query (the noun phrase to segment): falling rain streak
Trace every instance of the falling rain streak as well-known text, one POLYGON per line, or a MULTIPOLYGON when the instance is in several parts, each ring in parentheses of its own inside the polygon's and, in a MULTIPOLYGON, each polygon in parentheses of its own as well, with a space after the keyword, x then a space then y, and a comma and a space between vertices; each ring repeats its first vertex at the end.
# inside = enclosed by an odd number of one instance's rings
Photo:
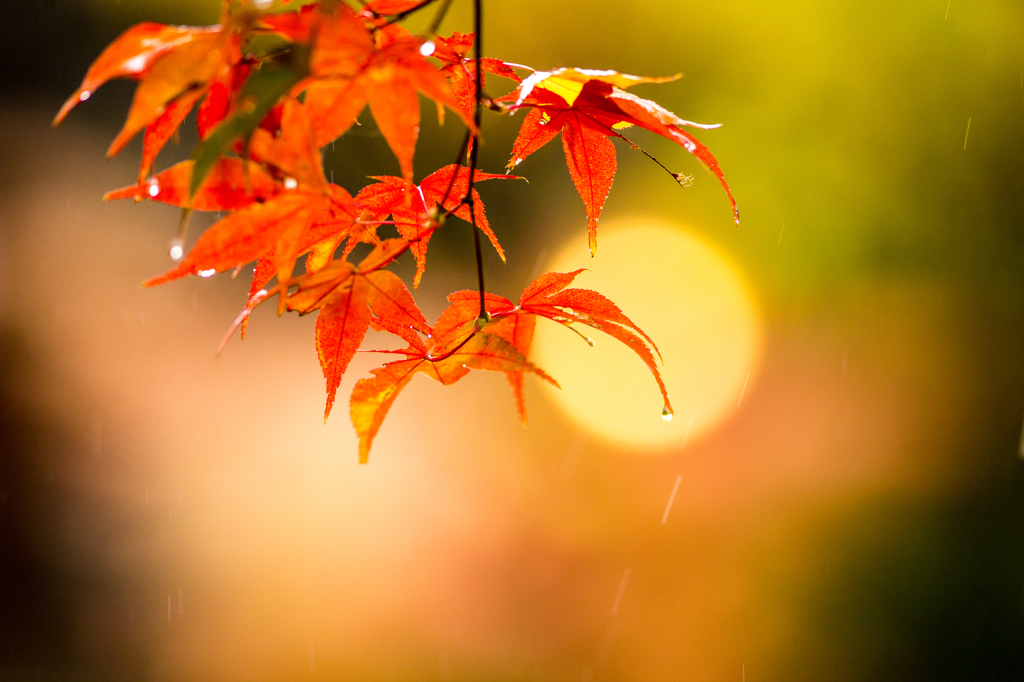
POLYGON ((617 615, 622 600, 627 586, 630 574, 630 569, 626 568, 620 581, 618 589, 611 611, 611 615, 617 615))
POLYGON ((749 381, 750 373, 748 372, 745 380, 737 403, 737 407, 739 407, 742 401, 748 381, 749 381))
POLYGON ((679 450, 681 451, 684 449, 691 431, 692 427, 694 423, 697 411, 695 409, 691 414, 688 424, 684 433, 683 437, 680 442, 679 450))
POLYGON ((967 124, 963 146, 963 150, 965 151, 966 149, 967 143, 970 127, 971 122, 971 118, 969 117, 967 124))
POLYGON ((668 517, 677 494, 682 480, 682 474, 678 475, 668 501, 661 521, 662 525, 666 524, 668 517))

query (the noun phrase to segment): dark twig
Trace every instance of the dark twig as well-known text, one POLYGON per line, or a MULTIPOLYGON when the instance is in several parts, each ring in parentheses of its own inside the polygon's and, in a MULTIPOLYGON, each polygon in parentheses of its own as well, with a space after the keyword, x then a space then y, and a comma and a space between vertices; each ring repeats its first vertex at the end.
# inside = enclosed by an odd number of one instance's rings
POLYGON ((481 61, 482 55, 482 0, 474 0, 474 22, 475 44, 474 56, 475 68, 475 98, 474 121, 476 132, 470 152, 470 173, 467 194, 463 200, 469 202, 475 250, 480 300, 480 307, 475 329, 480 330, 489 320, 485 303, 485 288, 481 247, 477 228, 473 193, 478 150, 480 145, 480 133, 482 118, 483 91, 481 61))
POLYGON ((435 35, 451 4, 451 0, 443 0, 443 2, 430 25, 427 31, 427 35, 435 35))
POLYGON ((384 26, 390 25, 398 22, 426 7, 431 4, 437 1, 435 0, 425 0, 403 12, 392 16, 388 21, 384 23, 384 26))

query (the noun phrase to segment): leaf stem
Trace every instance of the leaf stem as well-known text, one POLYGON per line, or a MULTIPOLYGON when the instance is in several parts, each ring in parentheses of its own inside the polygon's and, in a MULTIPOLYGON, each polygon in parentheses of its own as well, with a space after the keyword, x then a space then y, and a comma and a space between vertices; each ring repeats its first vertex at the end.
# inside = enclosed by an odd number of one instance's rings
POLYGON ((640 145, 636 144, 614 129, 588 115, 587 118, 605 129, 609 135, 615 136, 629 144, 631 148, 638 150, 672 176, 681 186, 685 186, 682 182, 680 177, 682 174, 678 174, 672 171, 640 145))

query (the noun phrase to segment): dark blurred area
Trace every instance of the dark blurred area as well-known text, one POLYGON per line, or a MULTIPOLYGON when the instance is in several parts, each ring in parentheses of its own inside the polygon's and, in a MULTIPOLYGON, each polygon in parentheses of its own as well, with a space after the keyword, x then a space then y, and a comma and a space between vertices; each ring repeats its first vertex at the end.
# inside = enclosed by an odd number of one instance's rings
MULTIPOLYGON (((592 438, 537 391, 530 394, 532 426, 520 430, 498 380, 449 394, 416 384, 394 410, 369 467, 357 468, 345 413, 322 426, 322 383, 312 347, 310 322, 255 315, 252 337, 213 364, 211 353, 244 299, 247 282, 219 278, 142 292, 137 282, 163 269, 176 216, 157 207, 102 204, 102 191, 132 182, 139 141, 113 163, 101 160, 130 103, 131 84, 109 84, 55 131, 48 121, 104 46, 135 21, 215 22, 216 3, 7 2, 0 37, 0 680, 293 679, 448 680, 1021 680, 1024 665, 1024 6, 1011 2, 892 7, 884 3, 592 3, 488 3, 493 54, 539 67, 582 66, 657 76, 685 71, 681 83, 637 91, 687 118, 726 124, 699 137, 717 153, 740 204, 743 223, 735 229, 716 182, 677 149, 658 148, 664 162, 698 177, 683 193, 645 159, 622 148, 605 219, 652 214, 676 218, 737 262, 759 305, 765 346, 749 393, 718 429, 683 448, 639 454, 592 438), (659 524, 670 491, 676 501, 670 522, 659 524), (495 416, 464 418, 493 401, 495 416)), ((486 189, 487 212, 509 255, 508 268, 488 251, 492 290, 515 299, 549 249, 585 230, 585 219, 555 143, 522 165, 531 182, 486 189)), ((354 194, 366 176, 398 171, 370 118, 326 152, 326 168, 354 194)), ((422 293, 435 316, 447 291, 475 285, 467 232, 452 229, 436 236, 422 293)), ((439 132, 426 105, 416 170, 449 157, 461 132, 450 120, 439 132)), ((500 170, 517 126, 498 121, 486 132, 485 169, 500 170)), ((457 1, 445 29, 464 28, 468 10, 457 1)), ((188 154, 188 134, 168 156, 188 154)))

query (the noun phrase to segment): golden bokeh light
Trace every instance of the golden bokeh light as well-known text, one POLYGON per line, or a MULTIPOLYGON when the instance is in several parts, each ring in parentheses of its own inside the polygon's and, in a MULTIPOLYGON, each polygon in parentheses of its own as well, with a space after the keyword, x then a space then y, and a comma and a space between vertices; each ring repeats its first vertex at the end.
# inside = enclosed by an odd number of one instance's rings
POLYGON ((597 258, 590 259, 585 234, 571 242, 546 264, 546 271, 568 272, 582 267, 590 269, 578 277, 573 286, 596 290, 609 298, 656 342, 664 359, 662 371, 676 415, 670 422, 662 419, 661 397, 655 382, 641 360, 620 342, 593 330, 585 330, 596 346, 590 349, 578 335, 556 325, 542 323, 537 326, 535 361, 559 381, 563 389, 545 388, 562 410, 591 435, 621 446, 660 450, 676 448, 718 425, 741 404, 741 394, 750 396, 760 349, 761 331, 754 305, 734 266, 712 247, 679 226, 641 219, 600 228, 597 258))

